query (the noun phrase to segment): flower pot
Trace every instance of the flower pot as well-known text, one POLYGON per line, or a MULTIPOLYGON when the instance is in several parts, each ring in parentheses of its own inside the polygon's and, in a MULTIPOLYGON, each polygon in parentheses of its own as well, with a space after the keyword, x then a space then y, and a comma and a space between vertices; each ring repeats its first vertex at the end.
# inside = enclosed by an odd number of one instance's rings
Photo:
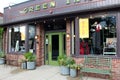
POLYGON ((5 59, 4 58, 0 58, 0 64, 4 64, 5 63, 5 59))
POLYGON ((31 70, 36 68, 36 63, 34 62, 27 62, 27 69, 31 70))
POLYGON ((70 76, 72 77, 76 77, 77 75, 77 70, 75 69, 70 69, 70 76))
POLYGON ((70 70, 69 67, 65 66, 60 66, 60 73, 63 75, 69 75, 70 74, 70 70))
POLYGON ((28 68, 27 67, 27 66, 26 62, 22 62, 21 64, 21 68, 24 69, 28 68))

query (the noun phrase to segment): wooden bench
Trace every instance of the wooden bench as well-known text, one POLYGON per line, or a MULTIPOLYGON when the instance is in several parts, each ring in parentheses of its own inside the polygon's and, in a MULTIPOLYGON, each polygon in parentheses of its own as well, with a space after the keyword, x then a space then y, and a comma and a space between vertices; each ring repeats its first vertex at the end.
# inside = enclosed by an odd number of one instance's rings
MULTIPOLYGON (((81 74, 81 79, 83 80, 83 73, 91 73, 100 74, 109 75, 110 80, 111 80, 111 71, 112 65, 111 60, 113 60, 109 57, 108 57, 100 56, 102 57, 90 56, 86 56, 84 57, 84 61, 83 65, 84 65, 82 69, 80 70, 81 74)), ((88 78, 87 76, 86 80, 88 78)))

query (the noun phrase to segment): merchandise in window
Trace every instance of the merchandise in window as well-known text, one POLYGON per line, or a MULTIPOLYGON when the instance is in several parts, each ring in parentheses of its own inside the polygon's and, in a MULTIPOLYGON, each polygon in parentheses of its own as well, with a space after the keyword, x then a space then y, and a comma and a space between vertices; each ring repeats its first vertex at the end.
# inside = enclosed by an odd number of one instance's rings
POLYGON ((25 52, 25 36, 26 38, 25 31, 25 26, 16 27, 18 26, 10 28, 9 29, 9 52, 25 52))
POLYGON ((114 16, 106 16, 108 17, 103 17, 87 18, 79 19, 79 33, 80 45, 79 43, 80 49, 80 54, 83 55, 88 55, 92 54, 97 55, 116 55, 116 45, 117 41, 116 34, 116 17, 114 16))
POLYGON ((29 51, 33 53, 35 49, 35 26, 29 25, 29 44, 28 42, 29 46, 29 51))

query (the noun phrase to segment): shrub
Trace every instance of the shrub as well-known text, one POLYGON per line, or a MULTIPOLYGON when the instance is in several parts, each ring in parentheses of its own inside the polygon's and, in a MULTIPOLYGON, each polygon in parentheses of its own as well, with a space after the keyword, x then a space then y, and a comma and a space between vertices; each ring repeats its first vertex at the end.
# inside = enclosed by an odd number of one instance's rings
POLYGON ((59 55, 57 59, 58 63, 60 66, 63 65, 65 66, 66 64, 65 59, 66 61, 67 56, 66 58, 66 55, 59 55))
POLYGON ((2 50, 0 53, 0 58, 4 58, 5 56, 5 54, 2 50))
POLYGON ((58 57, 58 61, 59 65, 68 66, 69 68, 70 65, 75 63, 74 59, 72 57, 68 57, 65 55, 59 55, 58 57))
POLYGON ((32 62, 36 60, 36 58, 35 54, 34 54, 30 52, 26 52, 24 55, 25 59, 30 62, 32 62))

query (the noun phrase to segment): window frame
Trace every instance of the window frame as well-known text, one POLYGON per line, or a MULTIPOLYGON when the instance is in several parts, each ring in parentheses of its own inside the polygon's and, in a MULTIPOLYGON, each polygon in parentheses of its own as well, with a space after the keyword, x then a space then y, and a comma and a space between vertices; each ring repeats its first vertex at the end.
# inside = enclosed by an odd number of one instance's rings
POLYGON ((8 39, 7 43, 8 43, 7 49, 7 53, 12 54, 21 54, 26 52, 26 36, 27 38, 26 34, 27 28, 26 30, 27 26, 26 24, 21 24, 19 25, 13 25, 9 27, 7 31, 8 33, 8 39), (9 40, 10 41, 9 35, 10 37, 9 31, 11 28, 20 27, 21 27, 24 26, 25 28, 25 52, 19 52, 21 51, 15 52, 17 51, 11 51, 9 50, 11 42, 10 44, 9 40))
MULTIPOLYGON (((99 13, 101 12, 93 14, 91 14, 79 15, 79 17, 76 17, 75 20, 75 46, 76 44, 75 49, 75 55, 72 56, 79 57, 84 57, 84 55, 80 55, 79 52, 79 46, 77 44, 81 43, 77 40, 79 40, 79 18, 90 18, 91 16, 94 17, 98 17, 104 14, 106 16, 115 16, 116 18, 116 28, 118 28, 119 28, 120 22, 119 24, 120 18, 120 13, 118 12, 112 11, 110 11, 106 13, 104 12, 99 13)), ((120 50, 118 49, 120 46, 119 44, 118 44, 116 44, 116 50, 117 48, 116 55, 117 56, 113 55, 105 55, 107 56, 115 58, 120 58, 120 50)), ((119 43, 120 42, 120 38, 119 36, 120 32, 119 34, 120 30, 118 29, 116 31, 116 33, 117 43, 119 43)), ((103 55, 96 55, 99 56, 105 56, 103 55)), ((95 54, 94 56, 96 56, 95 54)))

